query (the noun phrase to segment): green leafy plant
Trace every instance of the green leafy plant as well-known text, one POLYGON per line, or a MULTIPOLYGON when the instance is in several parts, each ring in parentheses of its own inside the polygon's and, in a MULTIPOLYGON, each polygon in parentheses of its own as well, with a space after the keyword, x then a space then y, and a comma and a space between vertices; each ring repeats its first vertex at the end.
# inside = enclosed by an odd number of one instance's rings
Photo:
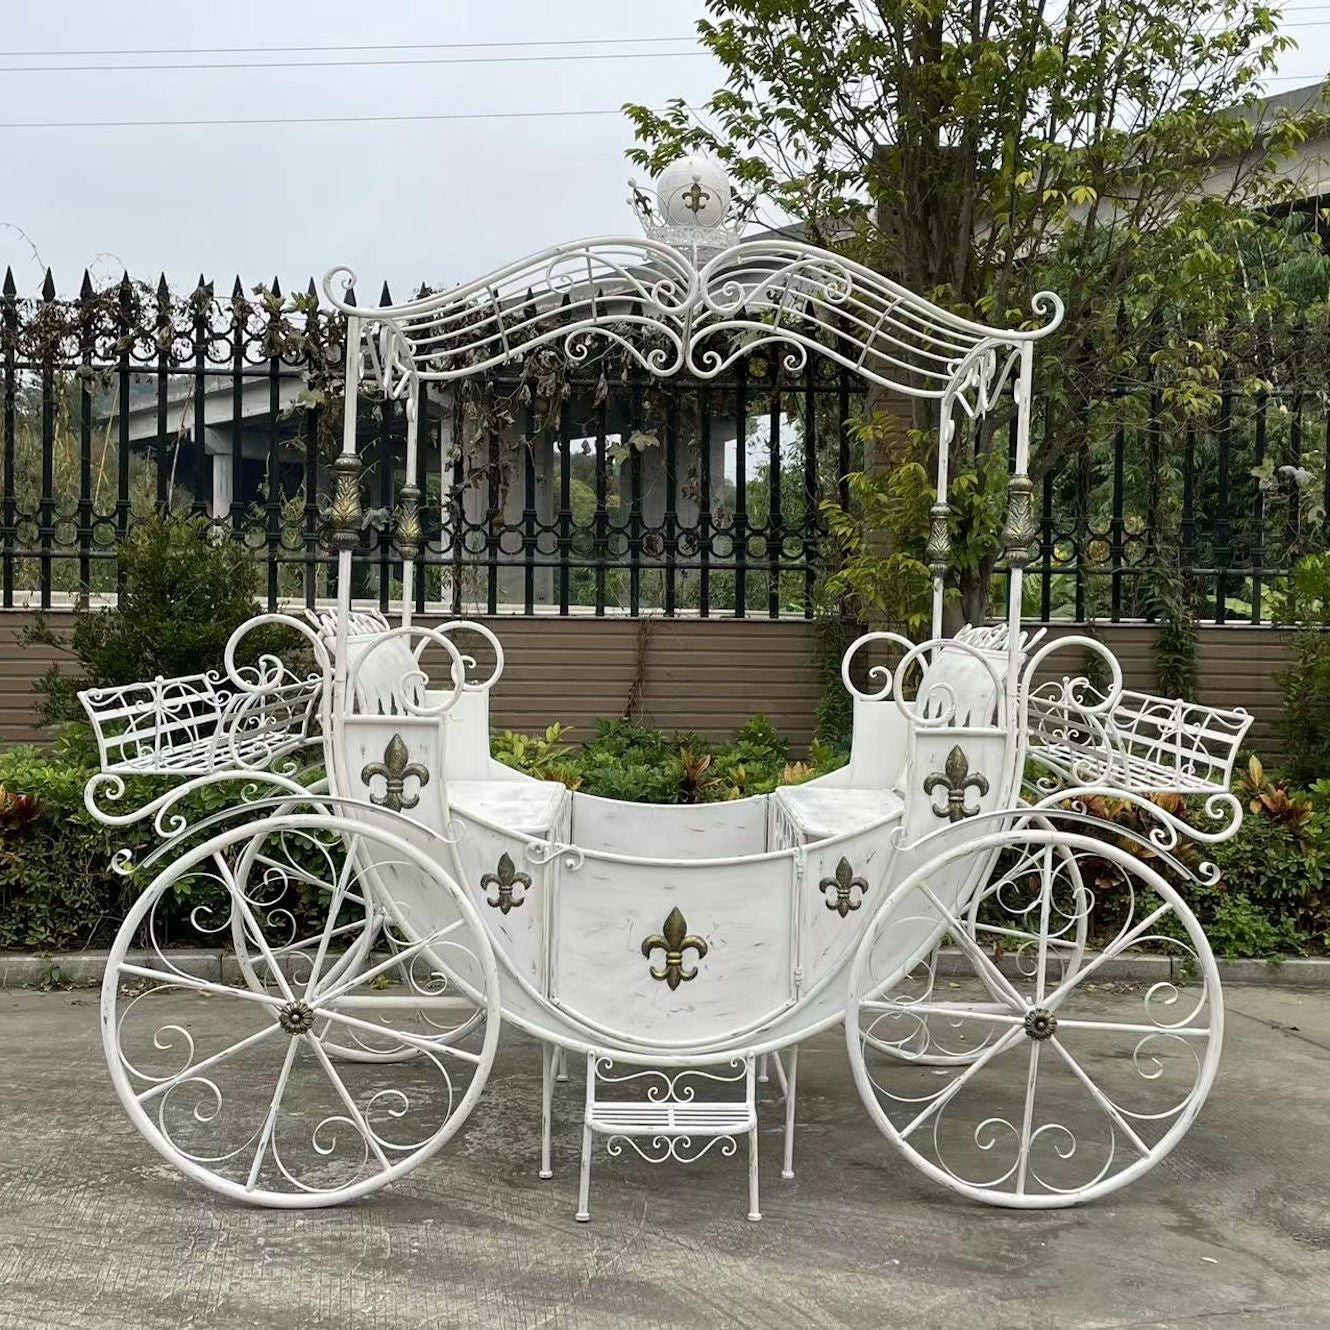
MULTIPOLYGON (((1303 792, 1269 776, 1259 759, 1252 756, 1235 787, 1247 806, 1243 823, 1233 839, 1211 846, 1199 846, 1184 837, 1173 852, 1190 869, 1208 859, 1218 870, 1217 881, 1187 881, 1182 889, 1216 953, 1222 956, 1266 956, 1325 950, 1330 932, 1330 778, 1303 792)), ((1154 824, 1135 804, 1105 797, 1086 800, 1087 810, 1109 825, 1102 834, 1169 876, 1169 863, 1150 847, 1148 836, 1154 824)), ((1119 898, 1117 875, 1109 866, 1093 884, 1096 894, 1091 934, 1098 936, 1112 933, 1127 900, 1119 898)), ((1206 826, 1203 808, 1178 795, 1159 795, 1154 801, 1175 817, 1206 826)))
POLYGON ((1295 626, 1289 668, 1278 676, 1284 695, 1282 730, 1291 779, 1296 783, 1308 785, 1330 774, 1330 553, 1305 557, 1294 571, 1287 612, 1295 626))
POLYGON ((697 734, 672 733, 620 719, 597 719, 592 737, 580 750, 559 742, 568 730, 556 723, 538 737, 505 731, 494 736, 491 750, 501 762, 543 779, 555 779, 589 794, 644 803, 685 804, 720 801, 769 792, 780 785, 797 783, 844 763, 844 756, 827 744, 815 744, 808 762, 791 763, 788 745, 766 717, 753 716, 729 739, 716 744, 697 734))
MULTIPOLYGON (((135 526, 117 552, 121 586, 114 606, 96 611, 79 609, 69 640, 56 637, 44 623, 33 632, 39 639, 70 651, 78 660, 78 675, 64 674, 54 665, 35 685, 43 700, 40 713, 43 723, 73 720, 81 715, 74 693, 81 687, 106 687, 221 668, 226 643, 235 629, 256 613, 262 570, 242 544, 209 540, 204 520, 167 516, 148 519, 135 526)), ((247 659, 272 646, 275 634, 253 634, 246 641, 247 659)))
MULTIPOLYGON (((1314 225, 1290 225, 1284 215, 1299 186, 1284 164, 1303 142, 1326 129, 1326 104, 1317 97, 1295 107, 1266 104, 1264 81, 1295 42, 1279 8, 1253 0, 1160 0, 1148 5, 1095 0, 1072 6, 951 0, 708 0, 696 33, 719 67, 721 85, 699 106, 695 97, 625 106, 635 134, 634 163, 656 172, 686 151, 713 153, 742 188, 772 201, 815 243, 837 250, 963 316, 1006 327, 1037 321, 1036 292, 1055 290, 1065 301, 1065 320, 1037 357, 1036 475, 1093 460, 1125 410, 1157 395, 1171 418, 1196 418, 1217 409, 1227 351, 1194 329, 1256 324, 1266 313, 1325 299, 1327 267, 1314 225)), ((938 404, 919 397, 909 416, 921 446, 863 469, 876 480, 903 462, 931 463, 938 404)), ((861 569, 853 588, 868 605, 910 601, 892 585, 905 574, 890 543, 869 551, 889 565, 871 579, 861 569)), ((956 581, 967 620, 984 618, 995 557, 975 549, 976 563, 962 566, 956 581)), ((999 432, 969 446, 973 457, 1005 442, 999 432)), ((953 479, 979 471, 972 461, 953 467, 953 479)), ((1174 464, 1161 454, 1147 485, 1174 464)))
POLYGON ((847 510, 829 500, 820 507, 831 539, 839 556, 837 569, 825 580, 825 596, 840 602, 844 614, 855 622, 896 630, 914 639, 927 631, 931 609, 931 581, 925 551, 933 488, 926 469, 921 463, 907 462, 877 476, 853 472, 847 479, 851 506, 847 510), (880 533, 891 533, 892 547, 885 547, 880 533))

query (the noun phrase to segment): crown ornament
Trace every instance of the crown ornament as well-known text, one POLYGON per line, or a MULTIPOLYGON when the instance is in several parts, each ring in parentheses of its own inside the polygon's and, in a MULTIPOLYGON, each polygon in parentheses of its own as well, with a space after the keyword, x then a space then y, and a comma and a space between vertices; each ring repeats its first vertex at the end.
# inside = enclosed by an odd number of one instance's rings
POLYGON ((668 165, 655 181, 654 193, 640 187, 635 180, 629 180, 629 202, 636 212, 647 237, 693 253, 695 257, 708 258, 737 243, 752 213, 753 201, 736 195, 723 165, 706 154, 690 154, 668 165))

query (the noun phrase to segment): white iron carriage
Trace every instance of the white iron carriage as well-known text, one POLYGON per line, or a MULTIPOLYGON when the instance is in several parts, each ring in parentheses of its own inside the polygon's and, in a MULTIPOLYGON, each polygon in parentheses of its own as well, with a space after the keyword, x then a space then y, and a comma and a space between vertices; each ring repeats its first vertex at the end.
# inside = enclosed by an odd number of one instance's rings
MULTIPOLYGON (((459 1130, 486 1085, 502 1023, 536 1037, 544 1050, 541 1174, 548 1177, 556 1061, 586 1059, 580 1218, 587 1219, 589 1161, 597 1134, 653 1159, 688 1160, 749 1138, 750 1216, 757 1219, 757 1077, 770 1062, 784 1094, 784 1176, 791 1176, 799 1043, 843 1021, 854 1078, 873 1121, 909 1162, 964 1195, 1005 1206, 1058 1206, 1092 1198, 1136 1178, 1165 1156, 1194 1120, 1213 1080, 1223 1032, 1219 982, 1208 944, 1177 887, 1213 871, 1191 864, 1179 837, 1216 841, 1236 830, 1241 808, 1227 788, 1249 717, 1125 691, 1116 660, 1092 639, 1022 633, 1022 571, 1033 536, 1028 461, 1033 350, 1061 315, 1055 297, 1042 298, 1047 324, 1015 333, 964 321, 844 259, 787 239, 762 239, 700 253, 652 238, 595 240, 549 252, 453 291, 371 311, 342 303, 335 272, 324 288, 348 316, 346 429, 331 513, 340 602, 323 616, 260 615, 231 640, 224 678, 195 677, 82 695, 102 746, 103 771, 88 784, 88 808, 113 824, 153 817, 164 842, 137 871, 148 881, 118 936, 102 993, 103 1036, 114 1085, 137 1128, 180 1170, 230 1197, 278 1206, 328 1205, 375 1190, 429 1158, 459 1130), (395 525, 404 579, 399 619, 351 608, 351 555, 361 529, 355 403, 363 370, 407 405, 407 477, 416 475, 416 406, 428 390, 549 342, 580 359, 608 338, 654 373, 713 377, 756 340, 791 360, 827 355, 874 385, 940 402, 941 434, 933 534, 934 636, 924 643, 871 632, 847 652, 842 677, 854 697, 854 753, 843 770, 768 796, 684 807, 621 804, 522 776, 489 755, 489 695, 505 665, 494 631, 476 622, 412 623, 420 493, 406 485, 395 525), (1010 588, 1007 623, 942 637, 948 449, 958 415, 979 416, 1010 388, 1017 421, 1004 546, 1010 588), (176 961, 165 929, 181 911, 234 946, 235 966, 201 978, 176 961), (278 624, 300 641, 300 654, 242 665, 251 631, 278 624), (1105 830, 1088 809, 1095 795, 1132 804, 1145 831, 1105 830), (1139 952, 1174 959, 1168 978, 1109 984, 1139 952), (1203 798, 1200 833, 1148 796, 1166 791, 1203 798), (179 783, 142 801, 128 798, 134 778, 167 775, 179 783), (1098 691, 1075 670, 1096 652, 1111 681, 1098 691), (201 799, 219 786, 242 797, 210 814, 201 799)), ((527 1124, 506 1123, 507 1146, 527 1124)))

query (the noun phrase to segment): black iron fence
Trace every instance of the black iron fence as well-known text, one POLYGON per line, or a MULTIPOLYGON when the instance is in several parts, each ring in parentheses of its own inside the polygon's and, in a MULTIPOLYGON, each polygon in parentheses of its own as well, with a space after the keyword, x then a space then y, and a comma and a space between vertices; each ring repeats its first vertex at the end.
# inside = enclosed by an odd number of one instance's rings
MULTIPOLYGON (((416 602, 460 612, 643 613, 778 617, 811 615, 829 558, 821 501, 847 502, 846 475, 864 464, 856 423, 865 413, 862 385, 852 373, 816 356, 796 375, 776 356, 752 352, 722 381, 652 380, 614 354, 581 366, 548 349, 488 377, 420 395, 418 474, 425 541, 416 602)), ((320 308, 312 284, 293 299, 278 288, 220 296, 205 284, 185 296, 128 282, 58 301, 50 277, 37 299, 20 297, 9 275, 0 294, 0 590, 3 606, 51 604, 115 589, 115 546, 142 517, 165 510, 194 514, 213 538, 242 540, 266 566, 268 599, 313 602, 335 594, 335 563, 325 543, 331 460, 340 444, 343 322, 320 308)), ((1026 609, 1034 618, 1131 619, 1151 614, 1151 574, 1163 570, 1182 582, 1202 618, 1260 620, 1280 612, 1289 566, 1323 539, 1330 415, 1323 329, 1293 325, 1223 333, 1231 350, 1206 415, 1179 409, 1180 386, 1144 358, 1067 446, 1052 415, 1035 421, 1043 503, 1026 609)), ((368 519, 354 562, 355 594, 387 603, 401 588, 390 518, 404 475, 404 408, 365 397, 359 405, 368 519)))

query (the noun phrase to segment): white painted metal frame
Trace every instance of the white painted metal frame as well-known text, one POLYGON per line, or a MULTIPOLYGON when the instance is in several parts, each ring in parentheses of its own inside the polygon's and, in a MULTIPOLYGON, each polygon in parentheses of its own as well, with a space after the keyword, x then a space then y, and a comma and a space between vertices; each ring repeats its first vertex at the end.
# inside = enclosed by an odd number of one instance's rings
MULTIPOLYGON (((103 992, 103 1033, 114 1084, 136 1124, 168 1160, 225 1194, 273 1205, 330 1204, 375 1189, 433 1153, 461 1124, 487 1077, 501 1018, 543 1044, 540 1176, 550 1176, 555 1056, 588 1059, 579 1219, 585 1219, 593 1134, 678 1160, 684 1139, 750 1141, 750 1218, 758 1218, 755 1069, 774 1063, 785 1103, 784 1177, 792 1177, 798 1043, 843 1021, 857 1085, 875 1123, 911 1162, 968 1197, 1015 1207, 1069 1204, 1121 1185, 1162 1159, 1192 1122, 1211 1084, 1223 1028, 1214 961, 1184 899, 1152 866, 1095 838, 1085 800, 1101 792, 1133 802, 1154 829, 1133 838, 1179 881, 1213 881, 1214 868, 1188 869, 1174 853, 1183 834, 1210 843, 1235 832, 1242 809, 1227 788, 1248 717, 1124 690, 1118 662, 1095 640, 1021 632, 1022 575, 1030 534, 1029 452, 1033 348, 1062 317, 1056 296, 1036 299, 1043 326, 1012 332, 965 321, 844 258, 780 237, 739 243, 703 263, 661 240, 610 237, 556 247, 450 291, 370 311, 348 301, 346 270, 329 273, 324 290, 347 316, 346 403, 337 497, 338 609, 313 621, 262 614, 228 645, 226 682, 203 675, 83 695, 103 759, 85 802, 111 825, 151 817, 165 842, 140 868, 155 875, 116 943, 103 992), (779 346, 791 371, 822 355, 882 388, 939 402, 940 444, 930 555, 934 574, 933 635, 924 643, 872 632, 850 646, 841 673, 864 722, 890 706, 902 747, 888 785, 853 787, 857 766, 809 784, 845 813, 834 830, 813 833, 785 794, 689 809, 621 805, 547 787, 495 763, 487 752, 488 695, 503 673, 504 651, 491 630, 465 620, 432 629, 413 624, 414 511, 399 515, 404 590, 397 623, 351 610, 351 561, 358 510, 355 401, 365 375, 406 405, 408 477, 416 474, 420 391, 549 347, 578 362, 609 346, 658 376, 716 377, 753 345, 779 346), (1010 566, 1006 623, 943 638, 949 451, 958 418, 984 414, 1009 387, 1017 414, 1009 509, 1002 536, 1010 566), (277 1023, 203 1058, 152 1077, 130 1043, 130 1016, 155 1007, 122 991, 128 982, 210 993, 277 1023), (364 1148, 347 1180, 308 1182, 279 1155, 276 1139, 299 1052, 309 1050, 343 1107, 311 1128, 316 1155, 332 1122, 364 1148), (171 1100, 202 1094, 190 1132, 220 1115, 222 1070, 272 1039, 283 1054, 266 1115, 240 1151, 200 1153, 165 1120, 171 1100), (157 906, 205 872, 223 901, 195 921, 232 937, 243 975, 236 984, 191 985, 150 934, 157 906), (1183 998, 1151 989, 1133 1016, 1101 1015, 1081 982, 1109 960, 1179 940, 1203 987, 1182 1022, 1161 1014, 1183 998), (1014 1057, 1018 1111, 992 1110, 961 1151, 1011 1162, 980 1178, 941 1157, 947 1112, 1014 1057), (428 1110, 390 1079, 421 1058, 446 1070, 449 1112, 401 1147, 390 1143, 374 1114, 413 1120, 428 1110), (1039 1113, 1043 1086, 1057 1073, 1087 1091, 1111 1137, 1105 1155, 1039 1113), (234 663, 244 633, 274 623, 301 634, 316 664, 306 679, 269 657, 247 672, 234 663), (1127 924, 1091 957, 1092 853, 1131 903, 1127 924), (1105 1082, 1126 1066, 1147 1086, 1181 1069, 1178 1101, 1136 1109, 1105 1082), (742 1101, 695 1105, 678 1086, 720 1063, 739 1068, 742 1101), (667 1089, 635 1109, 600 1093, 616 1061, 667 1089), (272 937, 288 888, 328 904, 317 928, 272 937), (1056 1033, 1060 1019, 1082 1039, 1134 1039, 1126 1057, 1079 1062, 1056 1033), (189 800, 223 781, 241 782, 249 804, 198 822, 189 800), (1203 795, 1209 822, 1198 831, 1148 798, 1163 790, 1203 795), (183 777, 174 789, 132 807, 126 780, 142 773, 183 777), (937 988, 941 941, 950 939, 969 978, 937 988), (385 1079, 357 1100, 332 1058, 385 1079), (466 635, 478 633, 496 663, 477 681, 466 635), (1111 682, 1095 691, 1080 662, 1098 652, 1111 682), (128 959, 144 928, 154 940, 148 965, 128 959), (1011 973, 981 944, 992 939, 1016 962, 1011 973), (1080 673, 1056 674, 1058 652, 1072 652, 1080 673), (464 1093, 447 1077, 469 1068, 464 1093)), ((148 1041, 158 1055, 185 1027, 167 1020, 148 1041)))

